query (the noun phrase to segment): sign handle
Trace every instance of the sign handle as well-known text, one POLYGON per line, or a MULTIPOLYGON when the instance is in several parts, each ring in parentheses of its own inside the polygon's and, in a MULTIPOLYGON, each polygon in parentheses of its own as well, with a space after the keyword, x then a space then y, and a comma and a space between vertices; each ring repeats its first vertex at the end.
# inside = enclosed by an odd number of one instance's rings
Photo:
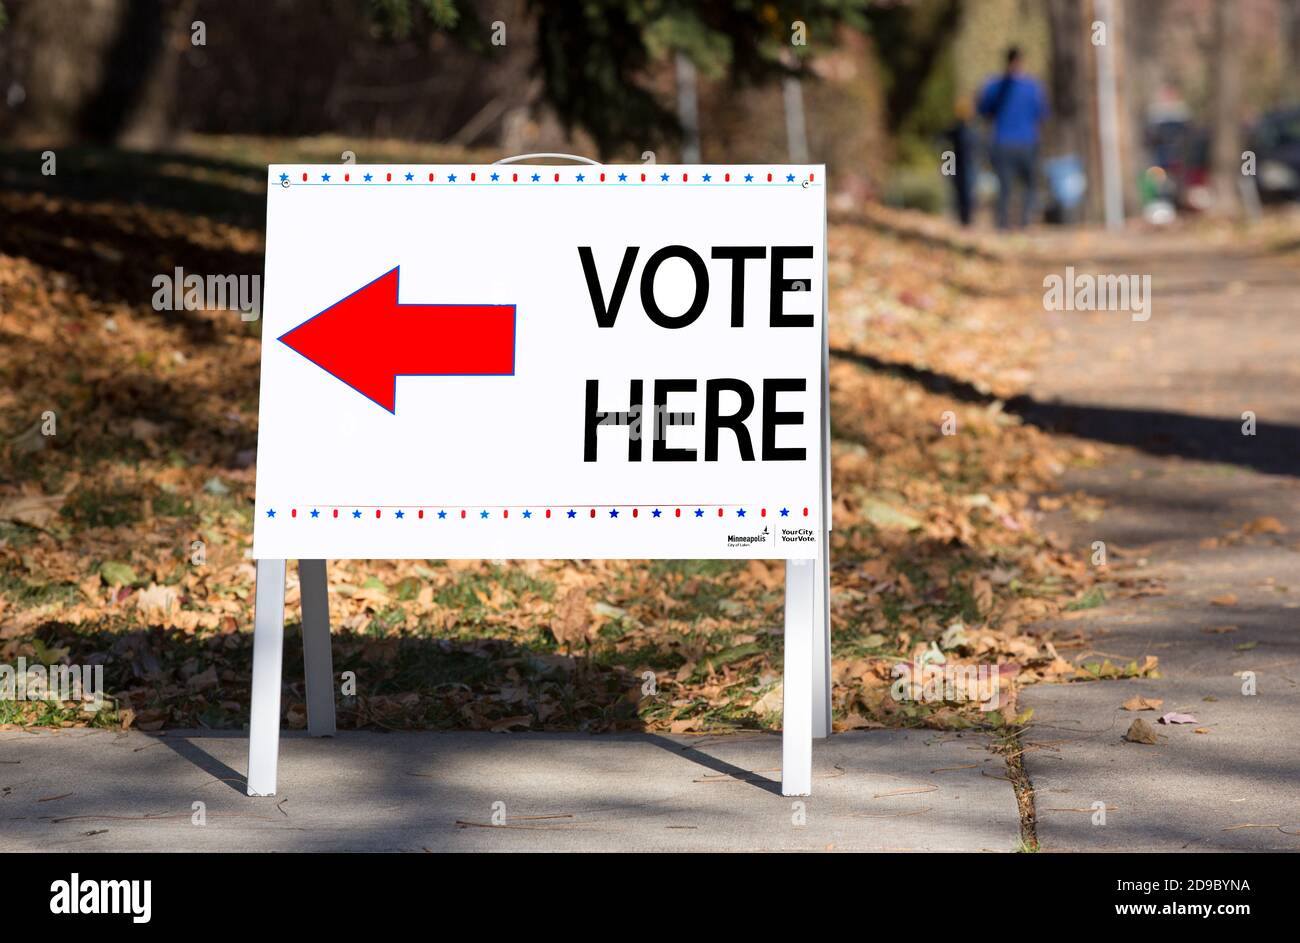
POLYGON ((276 793, 284 624, 284 609, 286 560, 259 559, 256 564, 253 661, 247 790, 249 796, 272 796, 276 793))
POLYGON ((584 156, 561 153, 544 152, 512 156, 495 161, 494 164, 505 164, 537 158, 566 159, 594 166, 600 166, 599 162, 584 156))
POLYGON ((334 686, 331 645, 327 577, 327 562, 323 560, 300 560, 298 564, 301 597, 302 631, 308 735, 312 737, 332 737, 336 734, 334 686))
POLYGON ((782 757, 782 795, 787 796, 810 796, 813 728, 813 688, 814 612, 815 588, 818 568, 814 560, 788 560, 786 564, 782 757))

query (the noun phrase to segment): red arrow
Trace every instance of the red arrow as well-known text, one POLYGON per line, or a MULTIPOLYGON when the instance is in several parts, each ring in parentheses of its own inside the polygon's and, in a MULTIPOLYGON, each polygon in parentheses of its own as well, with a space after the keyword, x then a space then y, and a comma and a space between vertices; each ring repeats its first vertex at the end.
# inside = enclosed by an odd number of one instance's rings
POLYGON ((279 337, 282 342, 379 405, 395 414, 396 377, 417 375, 510 375, 514 373, 515 305, 427 305, 398 303, 399 267, 392 270, 279 337))

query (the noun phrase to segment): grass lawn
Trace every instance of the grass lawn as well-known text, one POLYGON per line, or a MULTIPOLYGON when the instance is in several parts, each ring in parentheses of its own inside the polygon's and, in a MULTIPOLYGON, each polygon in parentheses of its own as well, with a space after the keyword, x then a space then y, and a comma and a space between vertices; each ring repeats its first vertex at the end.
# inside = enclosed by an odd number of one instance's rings
MULTIPOLYGON (((92 716, 78 705, 0 702, 0 724, 239 728, 247 722, 251 659, 252 527, 260 326, 226 310, 154 311, 152 279, 177 267, 204 276, 261 274, 266 161, 338 161, 342 142, 191 138, 172 154, 60 150, 57 177, 41 177, 38 152, 0 152, 0 456, 0 662, 103 664, 113 708, 92 716), (55 415, 57 434, 41 434, 46 413, 55 415)), ((1016 721, 1016 685, 1080 673, 1034 624, 1067 608, 1098 604, 1092 568, 1039 532, 1039 499, 1069 462, 1095 460, 1091 447, 1054 439, 999 409, 999 398, 1022 391, 1042 344, 1040 296, 993 247, 936 235, 924 223, 876 214, 831 220, 830 247, 834 511, 832 596, 836 726, 1002 726, 1016 721), (959 663, 1003 663, 1003 710, 984 714, 964 700, 918 703, 890 695, 892 666, 925 653, 959 663), (888 365, 918 368, 953 380, 954 393, 930 392, 888 365)), ((330 571, 336 672, 354 684, 340 701, 340 726, 502 729, 659 729, 679 732, 779 726, 783 569, 764 562, 552 561, 468 562, 334 562, 330 571)), ((358 160, 462 161, 483 155, 373 141, 358 160)), ((283 702, 288 726, 306 725, 300 679, 283 702)), ((301 645, 291 623, 284 677, 301 679, 301 645)), ((291 566, 288 610, 296 621, 298 585, 291 566)))

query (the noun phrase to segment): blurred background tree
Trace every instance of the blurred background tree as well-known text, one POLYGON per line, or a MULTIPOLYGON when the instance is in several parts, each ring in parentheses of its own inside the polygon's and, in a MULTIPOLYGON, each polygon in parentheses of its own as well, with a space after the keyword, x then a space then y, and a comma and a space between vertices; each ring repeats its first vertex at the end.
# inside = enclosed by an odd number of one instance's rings
POLYGON ((367 133, 439 138, 451 133, 466 143, 465 118, 487 131, 481 109, 500 119, 510 102, 547 105, 565 128, 587 133, 602 156, 629 142, 644 147, 677 139, 680 129, 676 114, 656 88, 656 79, 675 52, 689 57, 704 76, 750 85, 805 71, 808 50, 829 45, 839 25, 862 26, 867 0, 816 0, 810 3, 694 2, 687 0, 532 0, 471 3, 466 0, 375 0, 371 3, 301 2, 218 3, 201 0, 8 0, 15 20, 5 57, 11 85, 18 84, 24 107, 13 116, 12 133, 160 145, 177 128, 292 134, 362 131, 366 117, 374 121, 367 133), (195 43, 197 23, 204 23, 204 47, 217 55, 189 58, 193 72, 179 75, 181 57, 195 43), (401 120, 377 117, 391 103, 409 114, 401 120), (204 71, 217 79, 220 89, 205 81, 204 71), (232 72, 249 76, 248 88, 232 72))
MULTIPOLYGON (((1093 198, 1099 173, 1093 0, 709 0, 0 0, 0 134, 17 144, 85 143, 159 150, 181 147, 186 134, 318 139, 322 155, 350 149, 363 158, 375 140, 400 140, 506 154, 553 149, 635 161, 652 149, 665 161, 688 153, 706 160, 763 161, 803 155, 828 164, 840 204, 871 200, 941 212, 951 199, 938 165, 957 104, 1000 70, 1003 50, 1014 42, 1025 51, 1026 67, 1045 82, 1053 106, 1042 156, 1075 155, 1087 171, 1093 198)), ((1242 128, 1271 106, 1300 100, 1300 0, 1116 0, 1115 43, 1122 121, 1120 136, 1128 211, 1138 210, 1138 185, 1149 165, 1151 121, 1177 117, 1193 140, 1215 139, 1218 166, 1242 146, 1242 128), (1251 66, 1234 81, 1233 59, 1251 66)))

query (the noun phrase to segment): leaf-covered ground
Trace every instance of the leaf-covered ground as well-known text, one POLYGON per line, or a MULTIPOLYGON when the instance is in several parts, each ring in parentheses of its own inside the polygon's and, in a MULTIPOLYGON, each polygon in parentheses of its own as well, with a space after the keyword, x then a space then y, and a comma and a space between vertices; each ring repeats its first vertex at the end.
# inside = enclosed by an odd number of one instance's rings
MULTIPOLYGON (((331 142, 207 141, 167 156, 61 151, 58 177, 41 178, 37 153, 0 154, 0 457, 0 663, 103 664, 112 707, 93 715, 77 704, 0 701, 0 724, 239 728, 248 721, 253 566, 250 559, 260 328, 229 311, 154 311, 151 282, 158 273, 249 274, 261 272, 263 164, 270 159, 337 159, 331 142)), ((1039 499, 1069 462, 1097 460, 1091 447, 1052 438, 1001 410, 999 398, 1021 391, 1043 343, 1041 295, 993 245, 956 241, 932 225, 877 212, 830 226, 834 512, 832 596, 836 726, 994 724, 1014 719, 1017 684, 1094 674, 1062 656, 1077 640, 1036 635, 1029 628, 1048 616, 1101 601, 1091 568, 1039 533, 1039 499), (1002 710, 983 713, 959 695, 945 702, 900 700, 891 695, 891 668, 925 653, 930 660, 1001 665, 1002 710)), ((340 699, 341 726, 700 731, 780 725, 782 565, 708 561, 342 562, 330 568, 335 671, 355 673, 355 691, 340 699)), ((284 710, 288 726, 304 726, 296 574, 290 569, 284 710)), ((448 153, 377 144, 366 158, 447 159, 448 153)))

